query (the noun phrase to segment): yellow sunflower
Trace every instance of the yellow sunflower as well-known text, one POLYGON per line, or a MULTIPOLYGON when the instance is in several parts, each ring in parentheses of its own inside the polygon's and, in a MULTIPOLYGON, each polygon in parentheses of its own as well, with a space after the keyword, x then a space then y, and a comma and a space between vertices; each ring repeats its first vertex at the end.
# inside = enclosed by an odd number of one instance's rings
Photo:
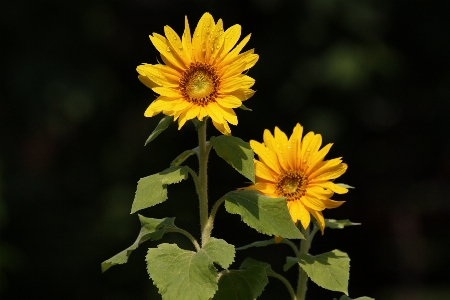
POLYGON ((303 127, 297 123, 290 138, 276 126, 274 136, 266 129, 263 136, 264 144, 251 139, 250 144, 260 160, 255 160, 255 167, 256 183, 244 189, 256 190, 265 195, 275 197, 286 197, 289 211, 292 218, 296 224, 299 220, 305 229, 310 225, 311 215, 318 221, 323 235, 325 223, 322 211, 327 208, 337 208, 346 201, 335 201, 330 199, 334 193, 342 194, 347 193, 347 189, 336 184, 332 181, 346 171, 347 165, 339 158, 323 160, 333 144, 328 144, 319 151, 322 141, 321 134, 308 133, 302 138, 303 127))
POLYGON ((187 16, 185 20, 185 29, 181 39, 169 25, 164 27, 165 37, 156 33, 150 36, 150 40, 160 53, 163 64, 143 64, 137 67, 140 81, 161 96, 152 102, 145 112, 145 117, 151 117, 161 112, 169 116, 174 116, 174 120, 178 119, 179 129, 190 119, 197 118, 201 121, 204 117, 210 116, 215 127, 223 134, 230 135, 231 131, 228 124, 237 125, 238 121, 233 108, 241 107, 242 103, 255 93, 251 88, 256 80, 241 73, 252 67, 258 61, 258 55, 253 53, 253 49, 240 53, 251 37, 249 33, 235 48, 241 34, 241 26, 236 24, 224 31, 221 18, 216 24, 210 13, 205 13, 200 19, 192 37, 190 31, 187 16))

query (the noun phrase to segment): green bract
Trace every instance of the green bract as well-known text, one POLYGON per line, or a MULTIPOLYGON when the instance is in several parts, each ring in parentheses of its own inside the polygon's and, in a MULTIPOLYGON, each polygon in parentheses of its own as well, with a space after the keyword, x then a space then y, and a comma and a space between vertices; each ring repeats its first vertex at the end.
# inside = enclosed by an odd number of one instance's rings
POLYGON ((144 145, 145 146, 152 141, 162 132, 166 129, 167 129, 169 125, 173 122, 174 119, 173 116, 164 116, 160 121, 157 126, 151 134, 147 139, 144 145))

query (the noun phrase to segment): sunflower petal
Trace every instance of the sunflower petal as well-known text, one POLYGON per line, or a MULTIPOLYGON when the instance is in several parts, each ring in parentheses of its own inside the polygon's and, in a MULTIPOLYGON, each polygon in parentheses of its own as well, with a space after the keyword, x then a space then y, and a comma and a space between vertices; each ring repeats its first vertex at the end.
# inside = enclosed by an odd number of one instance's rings
POLYGON ((251 147, 258 156, 259 160, 261 161, 279 175, 281 172, 276 155, 275 153, 271 151, 262 144, 251 139, 250 144, 251 147))
POLYGON ((310 222, 310 213, 302 203, 302 202, 297 200, 293 200, 287 202, 288 207, 291 217, 295 223, 298 221, 300 221, 302 225, 305 229, 309 226, 310 222))
POLYGON ((321 231, 322 235, 324 234, 325 222, 322 212, 318 211, 313 211, 315 210, 308 209, 309 211, 317 221, 319 224, 321 231))
POLYGON ((331 181, 327 181, 321 182, 316 181, 313 185, 312 183, 311 186, 318 186, 329 189, 330 190, 336 193, 340 194, 344 194, 348 192, 348 189, 340 186, 331 181))
POLYGON ((166 59, 170 64, 179 70, 183 70, 184 68, 184 64, 178 56, 174 56, 174 55, 171 51, 170 46, 168 43, 167 39, 162 36, 157 34, 158 33, 153 33, 153 36, 149 36, 152 43, 155 47, 160 53, 162 57, 166 59))
POLYGON ((238 24, 236 24, 227 29, 224 33, 224 38, 225 36, 222 52, 221 50, 219 61, 218 59, 219 64, 226 56, 230 51, 236 44, 241 34, 241 26, 238 24))
POLYGON ((317 176, 318 174, 323 173, 328 169, 330 169, 342 163, 342 159, 340 158, 335 158, 333 159, 324 161, 317 163, 315 167, 311 168, 308 173, 308 177, 312 179, 313 178, 317 176))
POLYGON ((324 203, 319 199, 307 193, 306 195, 301 197, 301 200, 303 204, 313 210, 320 211, 324 210, 326 208, 324 203))
POLYGON ((347 201, 337 201, 329 199, 322 199, 324 200, 320 200, 323 202, 327 209, 337 208, 338 207, 345 203, 347 201))
POLYGON ((229 93, 228 94, 236 97, 242 101, 248 100, 250 98, 255 94, 255 91, 250 89, 239 89, 234 91, 233 91, 229 93))
POLYGON ((272 134, 269 130, 265 129, 263 135, 263 140, 265 145, 268 149, 274 153, 276 153, 277 149, 276 147, 276 143, 275 139, 272 134))
POLYGON ((225 39, 224 34, 223 23, 222 19, 219 19, 214 29, 213 36, 214 40, 212 46, 211 44, 212 50, 212 52, 209 59, 209 63, 212 64, 214 63, 222 49, 223 44, 225 39))
POLYGON ((221 84, 220 91, 226 93, 228 93, 238 89, 246 89, 250 88, 254 85, 255 81, 254 79, 246 75, 240 74, 235 76, 224 79, 222 83, 221 84))
POLYGON ((223 97, 219 97, 216 99, 217 103, 224 107, 231 108, 236 108, 242 105, 242 103, 240 99, 232 95, 226 95, 223 97))
POLYGON ((347 169, 347 164, 343 163, 340 164, 336 166, 325 170, 323 173, 321 172, 312 179, 311 182, 312 183, 319 180, 327 180, 334 179, 342 175, 347 169))
POLYGON ((238 124, 238 120, 236 115, 233 109, 228 108, 224 107, 219 104, 220 105, 216 105, 221 109, 221 113, 225 120, 229 123, 233 125, 237 125, 238 124))
POLYGON ((272 170, 263 163, 255 159, 254 161, 255 171, 255 175, 259 178, 263 180, 266 180, 271 182, 275 182, 277 179, 278 175, 272 170))
POLYGON ((273 183, 263 182, 258 182, 243 189, 248 190, 256 190, 265 195, 270 196, 275 196, 275 187, 273 183))
POLYGON ((191 62, 193 57, 192 52, 192 43, 189 25, 188 20, 186 15, 185 18, 185 29, 182 37, 182 41, 183 47, 191 59, 191 62))
POLYGON ((213 29, 215 25, 213 17, 209 13, 205 13, 200 19, 196 28, 194 32, 193 41, 193 52, 194 60, 200 62, 205 62, 206 47, 208 47, 208 38, 209 32, 213 29))
POLYGON ((277 151, 276 151, 279 163, 281 167, 285 170, 289 170, 288 155, 288 139, 285 133, 281 131, 278 127, 276 127, 275 126, 274 135, 276 146, 277 151))
POLYGON ((308 173, 308 171, 314 169, 319 162, 323 161, 324 158, 329 151, 333 144, 331 143, 330 143, 325 146, 319 151, 313 154, 311 158, 310 159, 308 167, 306 172, 308 173))
POLYGON ((193 106, 189 109, 183 111, 179 118, 179 125, 178 129, 182 129, 181 128, 187 121, 197 117, 200 111, 200 107, 196 105, 191 105, 193 106))
POLYGON ((183 44, 180 38, 176 32, 169 26, 165 25, 164 30, 167 40, 171 50, 174 52, 174 56, 177 56, 181 62, 183 62, 185 69, 189 66, 191 62, 191 58, 184 49, 183 44))
POLYGON ((227 123, 228 122, 219 123, 213 120, 212 118, 212 122, 216 129, 220 131, 223 134, 229 136, 227 135, 231 135, 231 131, 227 123))
POLYGON ((144 116, 149 117, 151 117, 159 113, 164 110, 171 110, 175 103, 172 101, 166 101, 158 98, 154 100, 146 110, 144 114, 144 116))
POLYGON ((179 91, 172 88, 160 87, 156 87, 152 89, 155 92, 161 95, 161 96, 172 97, 176 97, 180 98, 182 97, 179 92, 179 91))

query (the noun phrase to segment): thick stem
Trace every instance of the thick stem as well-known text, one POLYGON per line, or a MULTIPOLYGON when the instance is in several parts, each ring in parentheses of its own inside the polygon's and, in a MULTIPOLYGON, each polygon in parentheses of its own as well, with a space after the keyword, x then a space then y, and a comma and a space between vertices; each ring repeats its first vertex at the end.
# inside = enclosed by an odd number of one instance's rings
POLYGON ((199 186, 198 191, 199 199, 200 219, 202 238, 202 247, 209 239, 210 235, 210 231, 204 229, 206 228, 208 221, 208 206, 207 183, 207 163, 208 159, 209 149, 207 149, 206 136, 206 119, 202 122, 203 124, 198 128, 199 148, 199 177, 198 175, 199 182, 199 186))
MULTIPOLYGON (((305 297, 307 289, 308 276, 307 275, 300 265, 299 266, 299 276, 297 290, 297 300, 305 300, 305 297)), ((301 240, 300 249, 300 250, 297 257, 300 261, 300 256, 303 254, 308 254, 309 248, 310 248, 313 235, 310 235, 310 231, 309 226, 305 231, 303 228, 301 224, 300 223, 300 228, 305 238, 305 240, 301 240)))

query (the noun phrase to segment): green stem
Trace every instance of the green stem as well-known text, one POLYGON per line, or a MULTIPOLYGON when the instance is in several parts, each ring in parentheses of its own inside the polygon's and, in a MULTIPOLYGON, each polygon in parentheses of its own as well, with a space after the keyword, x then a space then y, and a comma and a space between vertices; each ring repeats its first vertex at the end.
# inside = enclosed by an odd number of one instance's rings
POLYGON ((292 300, 297 300, 297 299, 296 295, 292 286, 286 278, 281 275, 278 274, 274 272, 269 272, 271 273, 267 273, 267 275, 278 279, 284 283, 290 294, 292 300))
POLYGON ((199 193, 200 183, 197 175, 190 167, 186 166, 184 167, 186 167, 194 182, 197 193, 199 193))
POLYGON ((209 240, 210 236, 210 231, 204 229, 206 228, 208 221, 208 207, 207 184, 207 164, 210 147, 207 147, 206 138, 206 119, 202 121, 203 124, 198 128, 199 150, 198 159, 199 157, 199 187, 198 191, 199 199, 200 219, 202 238, 202 246, 209 240))
POLYGON ((195 238, 188 232, 182 229, 178 228, 169 228, 171 229, 166 229, 166 232, 175 232, 180 233, 186 236, 193 244, 197 251, 198 251, 201 249, 200 246, 195 238))
POLYGON ((203 232, 204 235, 210 237, 213 228, 214 220, 215 216, 217 211, 219 207, 225 200, 225 198, 221 198, 215 203, 211 211, 211 213, 209 217, 203 232))
MULTIPOLYGON (((299 264, 299 276, 297 290, 297 299, 300 300, 305 300, 305 297, 307 289, 307 285, 308 277, 306 273, 299 264)), ((300 250, 297 257, 300 262, 300 256, 303 254, 308 254, 309 248, 310 248, 312 239, 310 238, 314 235, 310 235, 310 231, 309 226, 305 231, 303 228, 301 224, 300 225, 299 224, 301 231, 305 238, 305 240, 301 240, 300 249, 300 250)))
POLYGON ((286 244, 290 246, 293 250, 295 254, 296 257, 299 257, 300 254, 298 248, 297 250, 297 246, 291 241, 289 239, 283 238, 283 239, 280 243, 286 244))

